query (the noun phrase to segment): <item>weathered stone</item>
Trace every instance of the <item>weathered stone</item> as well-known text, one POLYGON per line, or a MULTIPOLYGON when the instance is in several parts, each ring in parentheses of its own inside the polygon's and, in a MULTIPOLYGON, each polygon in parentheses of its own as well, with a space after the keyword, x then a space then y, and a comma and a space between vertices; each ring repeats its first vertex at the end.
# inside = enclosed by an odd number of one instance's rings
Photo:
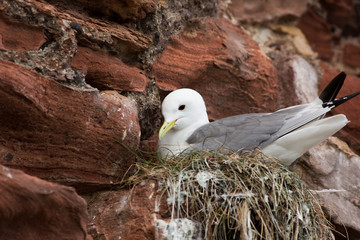
MULTIPOLYGON (((46 40, 37 51, 18 52, 14 51, 0 52, 1 57, 27 67, 47 76, 64 81, 64 79, 69 79, 69 75, 74 75, 73 71, 70 66, 70 62, 77 50, 77 45, 87 46, 93 49, 100 49, 107 52, 111 52, 115 56, 123 61, 132 62, 137 61, 139 53, 143 52, 149 47, 152 42, 152 37, 144 34, 131 27, 126 26, 104 20, 95 19, 88 16, 86 14, 74 13, 74 9, 71 8, 72 4, 66 5, 57 5, 53 6, 47 3, 31 0, 28 1, 5 1, 2 6, 4 12, 8 15, 9 19, 14 19, 24 26, 30 24, 35 27, 43 29, 46 33, 46 40)), ((17 37, 22 38, 22 36, 17 37)))
POLYGON ((0 13, 0 49, 7 50, 23 51, 34 50, 38 50, 42 44, 46 41, 44 33, 44 29, 41 27, 34 26, 24 23, 17 22, 10 19, 2 13, 0 13))
POLYGON ((333 55, 332 42, 332 36, 331 27, 326 21, 326 20, 319 15, 313 10, 310 7, 305 14, 299 19, 299 27, 305 35, 307 39, 312 47, 314 51, 318 52, 320 57, 325 60, 331 59, 333 55))
POLYGON ((168 1, 160 0, 155 14, 150 16, 142 21, 140 25, 141 30, 145 33, 152 34, 153 38, 153 45, 149 47, 141 57, 142 61, 145 65, 145 66, 150 68, 158 54, 164 50, 168 43, 169 38, 183 30, 183 29, 191 19, 202 17, 217 17, 220 5, 228 5, 224 1, 214 0, 200 1, 196 0, 168 1))
POLYGON ((279 108, 287 107, 295 105, 300 104, 308 103, 312 101, 317 97, 318 93, 318 79, 316 71, 313 66, 309 63, 302 57, 298 55, 294 55, 292 56, 286 57, 275 62, 275 65, 277 69, 279 80, 279 108))
POLYGON ((300 17, 306 10, 307 1, 303 0, 298 1, 296 0, 287 1, 283 0, 268 1, 256 0, 249 1, 243 0, 232 0, 228 8, 233 18, 239 21, 250 22, 264 22, 278 19, 278 18, 291 16, 296 17, 300 17))
POLYGON ((92 0, 77 0, 75 1, 63 0, 55 2, 62 2, 63 4, 74 5, 78 7, 85 6, 85 10, 91 15, 96 16, 94 17, 108 18, 113 21, 132 21, 139 20, 145 18, 147 14, 152 13, 156 10, 156 7, 158 0, 121 0, 123 1, 113 0, 102 1, 92 0))
POLYGON ((85 72, 86 82, 92 86, 101 89, 110 90, 108 89, 123 91, 145 91, 146 85, 148 84, 149 80, 141 70, 134 66, 127 65, 117 58, 109 55, 101 51, 95 51, 89 48, 82 47, 78 47, 77 52, 71 63, 74 68, 85 72))
POLYGON ((157 150, 158 134, 156 132, 154 135, 145 140, 141 141, 140 146, 139 148, 146 152, 150 154, 150 156, 154 156, 151 154, 155 153, 154 154, 158 151, 157 150))
POLYGON ((165 196, 161 197, 161 191, 158 191, 158 186, 155 180, 150 181, 145 181, 135 187, 131 190, 125 190, 104 192, 96 193, 91 196, 86 197, 89 203, 89 212, 90 220, 88 228, 88 233, 95 239, 105 239, 103 240, 118 239, 147 240, 155 239, 155 225, 156 220, 169 217, 169 213, 165 196))
MULTIPOLYGON (((359 154, 360 154, 360 108, 357 106, 360 106, 360 97, 357 97, 346 103, 345 103, 331 111, 331 114, 345 114, 350 121, 339 133, 341 138, 350 144, 351 148, 359 154)), ((360 90, 359 81, 360 83, 360 78, 352 75, 348 74, 344 84, 340 92, 339 91, 338 97, 345 96, 353 93, 360 90)), ((325 87, 332 78, 331 76, 334 76, 339 72, 322 63, 320 65, 323 70, 322 78, 320 83, 320 87, 325 87)))
POLYGON ((84 199, 77 195, 73 188, 51 183, 26 174, 21 171, 8 168, 0 165, 0 190, 1 194, 0 201, 0 239, 23 240, 23 239, 32 240, 46 240, 50 239, 57 240, 86 240, 86 226, 87 218, 86 203, 84 199))
POLYGON ((272 111, 276 109, 277 97, 277 78, 275 69, 270 59, 263 54, 255 42, 239 27, 233 25, 225 19, 197 19, 182 32, 172 37, 167 47, 154 63, 153 70, 155 81, 161 90, 168 91, 183 87, 193 88, 201 93, 205 100, 210 118, 215 119, 242 113, 251 112, 272 111))
MULTIPOLYGON (((87 239, 151 239, 163 237, 170 218, 166 202, 160 204, 156 182, 147 182, 130 190, 116 190, 115 184, 119 183, 125 172, 135 159, 121 144, 138 148, 140 131, 138 121, 142 124, 142 149, 155 152, 157 137, 153 135, 159 120, 159 92, 147 90, 150 85, 142 70, 153 75, 162 95, 171 90, 181 87, 192 87, 205 96, 211 120, 240 113, 272 111, 280 107, 311 101, 316 93, 316 74, 308 62, 294 53, 313 57, 297 28, 287 21, 298 18, 305 10, 307 1, 232 1, 229 10, 232 20, 250 22, 249 29, 259 27, 251 22, 261 22, 261 28, 282 36, 278 38, 268 34, 270 47, 277 48, 278 55, 268 55, 276 61, 279 84, 273 64, 241 28, 224 19, 208 19, 222 14, 227 1, 163 1, 151 0, 99 1, 71 0, 23 1, 5 0, 0 2, 1 15, 0 22, 0 58, 10 61, 0 61, 0 162, 50 180, 76 186, 81 193, 87 192, 91 217, 87 239), (99 88, 125 91, 126 97, 114 91, 100 92, 85 83, 99 88), (114 187, 112 192, 93 192, 109 186, 114 187), (271 25, 274 21, 280 24, 276 29, 271 25), (74 87, 59 85, 55 80, 74 87), (138 120, 135 99, 140 112, 138 120), (72 79, 81 83, 72 85, 72 79)), ((340 231, 343 220, 352 239, 359 235, 358 188, 356 173, 358 158, 336 141, 310 151, 311 159, 297 164, 304 178, 314 189, 341 188, 347 192, 322 193, 326 208, 340 231)), ((40 239, 32 236, 42 226, 46 227, 45 240, 68 235, 67 239, 85 238, 84 224, 69 218, 66 209, 74 209, 82 214, 76 202, 60 213, 56 211, 64 201, 40 201, 28 194, 20 203, 12 199, 0 212, 1 227, 9 225, 7 234, 25 219, 24 230, 12 239, 40 239), (24 218, 3 218, 1 214, 8 214, 10 209, 24 218), (46 217, 50 208, 62 219, 46 217), (69 230, 80 230, 79 235, 70 235, 69 230), (60 223, 52 230, 51 222, 60 223), (54 230, 60 234, 49 235, 54 230), (36 216, 32 222, 30 216, 36 216)), ((300 25, 310 43, 323 59, 331 59, 333 49, 342 46, 340 36, 358 36, 359 3, 354 2, 350 14, 346 16, 351 0, 322 0, 309 3, 315 5, 318 16, 312 8, 300 20, 300 25), (337 25, 331 29, 329 22, 337 25), (352 31, 346 30, 350 23, 352 31)), ((345 113, 352 122, 339 134, 360 151, 359 137, 357 121, 359 100, 354 99, 334 111, 344 112, 343 107, 349 107, 345 113)), ((351 47, 345 46, 343 62, 351 67, 358 61, 351 47)), ((354 76, 349 76, 343 88, 351 82, 350 92, 358 91, 354 76)), ((35 192, 43 198, 57 197, 60 189, 50 195, 40 191, 35 192)), ((33 180, 24 179, 25 187, 32 189, 36 186, 33 180)), ((18 172, 4 168, 6 180, 18 172)), ((322 81, 331 80, 338 72, 330 72, 322 81)), ((69 193, 74 195, 72 188, 64 188, 69 193)), ((334 57, 332 64, 338 65, 334 57)))
POLYGON ((133 148, 138 146, 140 138, 140 132, 136 107, 133 101, 113 91, 100 92, 96 91, 83 91, 62 86, 52 79, 43 77, 16 64, 1 60, 0 65, 0 114, 0 129, 2 133, 0 137, 0 162, 5 165, 20 169, 42 178, 70 185, 82 186, 81 191, 85 191, 90 187, 99 187, 114 184, 120 181, 122 177, 135 158, 120 144, 116 140, 129 147, 133 148))
MULTIPOLYGON (((312 59, 316 57, 317 55, 312 49, 307 41, 306 37, 302 32, 297 26, 289 25, 283 25, 272 25, 271 28, 274 31, 281 33, 281 38, 274 34, 269 34, 268 39, 271 39, 271 43, 267 46, 274 50, 275 49, 281 51, 282 56, 289 55, 293 54, 286 48, 293 45, 297 53, 312 59)), ((271 58, 275 57, 273 53, 270 53, 271 58)))
POLYGON ((352 9, 352 4, 353 0, 322 0, 320 1, 322 5, 327 12, 327 21, 332 24, 334 24, 340 27, 344 27, 348 22, 350 18, 350 13, 352 9))
POLYGON ((343 62, 347 65, 356 68, 356 67, 360 67, 360 47, 353 44, 347 44, 344 46, 343 57, 343 62))
MULTIPOLYGON (((309 188, 317 191, 323 207, 326 211, 332 223, 336 225, 336 230, 345 236, 349 235, 349 239, 360 239, 360 197, 359 180, 358 175, 360 171, 360 157, 350 150, 346 143, 334 137, 330 137, 327 141, 311 149, 308 155, 299 160, 295 166, 296 171, 300 174, 301 178, 308 184, 309 188)), ((348 239, 345 237, 338 236, 338 239, 348 239)))
POLYGON ((137 185, 132 190, 123 190, 100 192, 85 197, 89 203, 88 210, 90 218, 88 226, 88 234, 94 239, 101 239, 105 240, 116 239, 147 240, 186 239, 199 239, 202 233, 200 224, 187 219, 182 219, 176 218, 171 221, 171 214, 167 201, 167 195, 163 193, 161 188, 155 180, 144 181, 137 185), (175 226, 177 229, 176 237, 174 234, 175 226), (189 228, 192 228, 191 234, 189 228), (170 227, 169 222, 172 222, 170 227))

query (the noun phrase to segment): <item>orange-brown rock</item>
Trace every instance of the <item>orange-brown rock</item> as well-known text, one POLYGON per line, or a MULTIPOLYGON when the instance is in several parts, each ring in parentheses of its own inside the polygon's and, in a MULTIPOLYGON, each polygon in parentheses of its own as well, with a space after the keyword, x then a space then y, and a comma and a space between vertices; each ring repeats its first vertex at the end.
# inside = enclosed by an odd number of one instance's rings
POLYGON ((296 17, 300 17, 304 13, 306 9, 307 1, 303 0, 292 0, 288 1, 280 0, 265 1, 259 0, 246 1, 242 0, 233 0, 229 5, 228 9, 233 17, 237 20, 247 22, 253 21, 254 22, 264 22, 276 19, 283 17, 287 17, 291 16, 296 17))
POLYGON ((38 50, 42 44, 46 41, 44 33, 44 28, 37 26, 30 25, 25 23, 21 23, 10 19, 4 14, 0 12, 0 49, 7 50, 23 51, 34 50, 38 50))
POLYGON ((46 240, 50 239, 57 240, 85 240, 86 236, 86 228, 87 218, 86 203, 84 199, 77 195, 73 188, 51 183, 26 174, 21 171, 8 168, 4 166, 0 165, 0 190, 1 194, 0 201, 0 239, 15 240, 46 240))
MULTIPOLYGON (((21 28, 25 28, 28 21, 30 21, 34 24, 36 23, 37 28, 44 28, 48 33, 50 42, 55 41, 61 43, 63 38, 72 38, 74 34, 67 33, 71 29, 78 34, 78 40, 82 46, 89 46, 97 48, 104 48, 115 53, 123 58, 132 59, 137 59, 139 53, 149 47, 152 42, 152 36, 146 35, 131 27, 104 19, 100 19, 91 17, 84 12, 82 4, 80 9, 75 8, 79 2, 73 1, 57 1, 53 5, 48 3, 34 0, 27 1, 10 1, 4 4, 4 12, 14 14, 21 28)), ((105 4, 109 1, 100 1, 105 4)), ((94 5, 99 1, 93 1, 94 5)), ((9 16, 9 18, 14 18, 14 16, 9 16)), ((124 3, 121 0, 119 4, 124 3)), ((59 50, 55 48, 53 51, 59 50)), ((44 55, 43 58, 48 56, 44 55)))
POLYGON ((150 181, 145 181, 135 187, 131 190, 111 191, 96 193, 91 196, 86 197, 89 203, 89 216, 90 220, 88 230, 89 235, 94 239, 120 239, 143 240, 152 240, 156 238, 155 220, 169 217, 169 213, 166 201, 166 197, 159 191, 157 182, 152 180, 150 181))
POLYGON ((156 7, 158 0, 121 0, 123 1, 113 0, 102 1, 92 0, 76 0, 75 2, 66 0, 61 0, 65 4, 69 4, 69 2, 75 5, 79 4, 81 6, 86 6, 85 9, 92 15, 99 17, 106 17, 111 18, 116 21, 122 21, 133 20, 131 21, 139 20, 145 18, 148 13, 153 13, 156 9, 156 7))
POLYGON ((111 56, 101 51, 95 51, 89 48, 82 47, 78 47, 77 52, 71 63, 74 68, 84 71, 86 76, 86 82, 95 88, 108 90, 110 89, 122 91, 145 91, 146 85, 148 84, 149 80, 141 70, 134 66, 130 66, 124 63, 119 59, 113 56, 111 56))
POLYGON ((81 190, 86 191, 87 187, 94 187, 114 184, 118 182, 135 159, 118 141, 129 147, 137 147, 140 139, 140 131, 137 116, 137 110, 133 101, 113 91, 98 92, 97 90, 91 91, 84 91, 63 86, 52 79, 43 77, 16 64, 0 60, 0 129, 2 133, 0 137, 0 162, 5 165, 24 170, 26 172, 53 181, 79 186, 83 186, 81 190))
POLYGON ((352 9, 352 4, 353 0, 322 0, 320 1, 327 13, 327 19, 329 23, 334 24, 340 27, 344 27, 349 21, 350 17, 350 13, 352 9))
POLYGON ((320 57, 325 60, 329 60, 333 56, 332 41, 332 37, 331 26, 327 23, 325 19, 319 15, 313 10, 310 7, 305 14, 299 19, 299 27, 305 35, 307 39, 312 47, 314 51, 318 52, 320 57))
POLYGON ((360 46, 357 46, 353 44, 347 44, 344 46, 343 57, 343 63, 344 63, 349 66, 356 68, 356 67, 360 67, 360 46))
MULTIPOLYGON (((353 99, 347 103, 343 104, 331 111, 331 114, 345 114, 350 121, 342 130, 339 135, 350 144, 353 149, 358 153, 360 153, 360 107, 360 98, 358 97, 353 99)), ((348 74, 344 84, 338 95, 339 97, 351 94, 357 91, 360 91, 360 87, 359 82, 360 82, 360 78, 348 74)), ((323 68, 323 73, 322 78, 320 83, 320 87, 325 87, 332 78, 329 76, 334 76, 339 72, 329 67, 324 63, 319 64, 323 68)))
MULTIPOLYGON (((140 135, 139 120, 142 127, 142 150, 155 151, 157 138, 154 132, 158 125, 159 93, 163 96, 169 91, 182 87, 192 87, 205 96, 211 120, 245 112, 275 111, 279 106, 287 106, 310 100, 316 91, 313 64, 298 56, 289 56, 290 42, 282 40, 275 31, 265 28, 274 20, 293 20, 301 15, 308 1, 260 1, 233 1, 227 10, 227 1, 108 0, 104 1, 84 0, 29 0, 23 1, 5 0, 0 2, 1 15, 0 20, 0 163, 7 166, 0 169, 0 189, 0 204, 9 201, 0 206, 0 239, 85 239, 163 239, 168 229, 169 212, 165 196, 159 201, 161 192, 155 181, 144 182, 130 190, 118 189, 118 185, 130 165, 134 163, 135 157, 124 148, 139 147, 140 135), (223 11, 231 12, 233 20, 247 21, 250 31, 258 27, 253 21, 262 21, 261 37, 267 38, 272 46, 281 46, 276 54, 267 51, 268 56, 278 60, 275 70, 272 62, 242 28, 220 17, 223 11), (15 170, 8 170, 10 166, 49 180, 75 186, 88 200, 90 217, 86 236, 83 200, 77 197, 72 188, 46 183, 15 170), (100 91, 87 85, 103 89, 113 89, 126 92, 126 97, 115 91, 100 91), (149 70, 149 79, 155 79, 157 87, 144 76, 142 69, 149 70), (8 184, 16 178, 17 186, 8 184)), ((352 239, 359 235, 359 204, 357 184, 358 157, 337 143, 328 143, 311 152, 307 160, 298 164, 304 179, 314 190, 328 188, 338 189, 346 192, 323 193, 324 204, 337 228, 344 223, 352 239)), ((358 36, 359 3, 354 0, 348 21, 346 14, 352 0, 321 0, 300 19, 300 25, 311 45, 323 59, 332 59, 332 50, 344 44, 332 45, 346 36, 358 36), (351 24, 350 29, 339 29, 346 21, 351 24)), ((359 99, 355 99, 343 105, 351 124, 357 124, 359 99)), ((340 132, 354 148, 359 148, 358 125, 340 132)), ((354 50, 346 46, 343 63, 356 64, 354 50)), ((359 90, 354 76, 349 76, 344 88, 351 82, 351 92, 359 90)), ((328 76, 324 76, 322 81, 329 80, 338 72, 329 71, 328 76)), ((280 33, 285 39, 289 33, 285 31, 280 33)))
POLYGON ((249 112, 272 111, 276 109, 278 92, 276 71, 270 59, 263 54, 255 42, 246 34, 242 28, 234 25, 224 19, 196 19, 180 33, 171 38, 167 47, 154 63, 153 68, 156 83, 162 91, 168 91, 185 87, 192 88, 201 93, 205 100, 210 118, 215 119, 237 114, 249 112))

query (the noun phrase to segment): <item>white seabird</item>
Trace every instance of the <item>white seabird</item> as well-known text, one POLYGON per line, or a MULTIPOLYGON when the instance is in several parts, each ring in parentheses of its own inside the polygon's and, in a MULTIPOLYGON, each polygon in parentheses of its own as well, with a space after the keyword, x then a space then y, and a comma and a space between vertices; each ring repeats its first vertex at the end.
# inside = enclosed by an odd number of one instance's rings
POLYGON ((272 113, 254 113, 237 115, 209 122, 204 101, 201 95, 194 90, 185 88, 176 90, 167 95, 162 104, 162 113, 165 121, 159 132, 158 151, 162 157, 168 157, 196 149, 218 149, 235 151, 252 150, 259 147, 264 154, 275 158, 285 165, 290 165, 310 148, 326 139, 341 129, 349 122, 344 114, 323 118, 325 114, 335 107, 360 94, 359 92, 337 99, 335 99, 346 77, 346 73, 342 72, 336 76, 313 102, 281 109, 272 113))

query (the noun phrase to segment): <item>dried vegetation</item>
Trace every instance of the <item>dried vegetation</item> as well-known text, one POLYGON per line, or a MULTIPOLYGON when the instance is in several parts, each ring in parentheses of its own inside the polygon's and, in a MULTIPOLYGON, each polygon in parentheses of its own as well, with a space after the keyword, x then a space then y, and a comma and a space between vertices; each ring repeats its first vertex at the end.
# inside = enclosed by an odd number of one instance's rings
POLYGON ((317 200, 297 175, 287 168, 259 153, 252 153, 247 155, 229 154, 222 154, 218 152, 207 152, 203 151, 165 160, 140 162, 136 164, 137 172, 126 180, 126 184, 134 186, 145 179, 156 179, 163 188, 163 197, 166 197, 172 212, 172 219, 185 218, 201 223, 204 239, 333 239, 331 229, 317 200))

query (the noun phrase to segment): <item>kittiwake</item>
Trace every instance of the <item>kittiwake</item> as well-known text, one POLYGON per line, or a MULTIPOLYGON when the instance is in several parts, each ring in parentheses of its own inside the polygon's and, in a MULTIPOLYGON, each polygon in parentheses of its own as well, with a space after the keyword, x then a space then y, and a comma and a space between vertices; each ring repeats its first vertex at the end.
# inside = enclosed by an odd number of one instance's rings
POLYGON ((325 118, 324 117, 327 112, 341 104, 360 94, 360 91, 338 99, 336 97, 346 77, 346 73, 342 72, 335 77, 315 100, 309 103, 284 108, 272 113, 254 113, 237 115, 209 122, 204 100, 200 94, 194 90, 186 88, 175 90, 166 96, 162 104, 162 113, 165 121, 159 132, 158 152, 164 158, 184 152, 198 149, 205 150, 218 149, 236 151, 251 151, 258 148, 265 154, 278 160, 285 165, 290 165, 310 148, 326 139, 341 129, 349 122, 344 113, 325 118))

